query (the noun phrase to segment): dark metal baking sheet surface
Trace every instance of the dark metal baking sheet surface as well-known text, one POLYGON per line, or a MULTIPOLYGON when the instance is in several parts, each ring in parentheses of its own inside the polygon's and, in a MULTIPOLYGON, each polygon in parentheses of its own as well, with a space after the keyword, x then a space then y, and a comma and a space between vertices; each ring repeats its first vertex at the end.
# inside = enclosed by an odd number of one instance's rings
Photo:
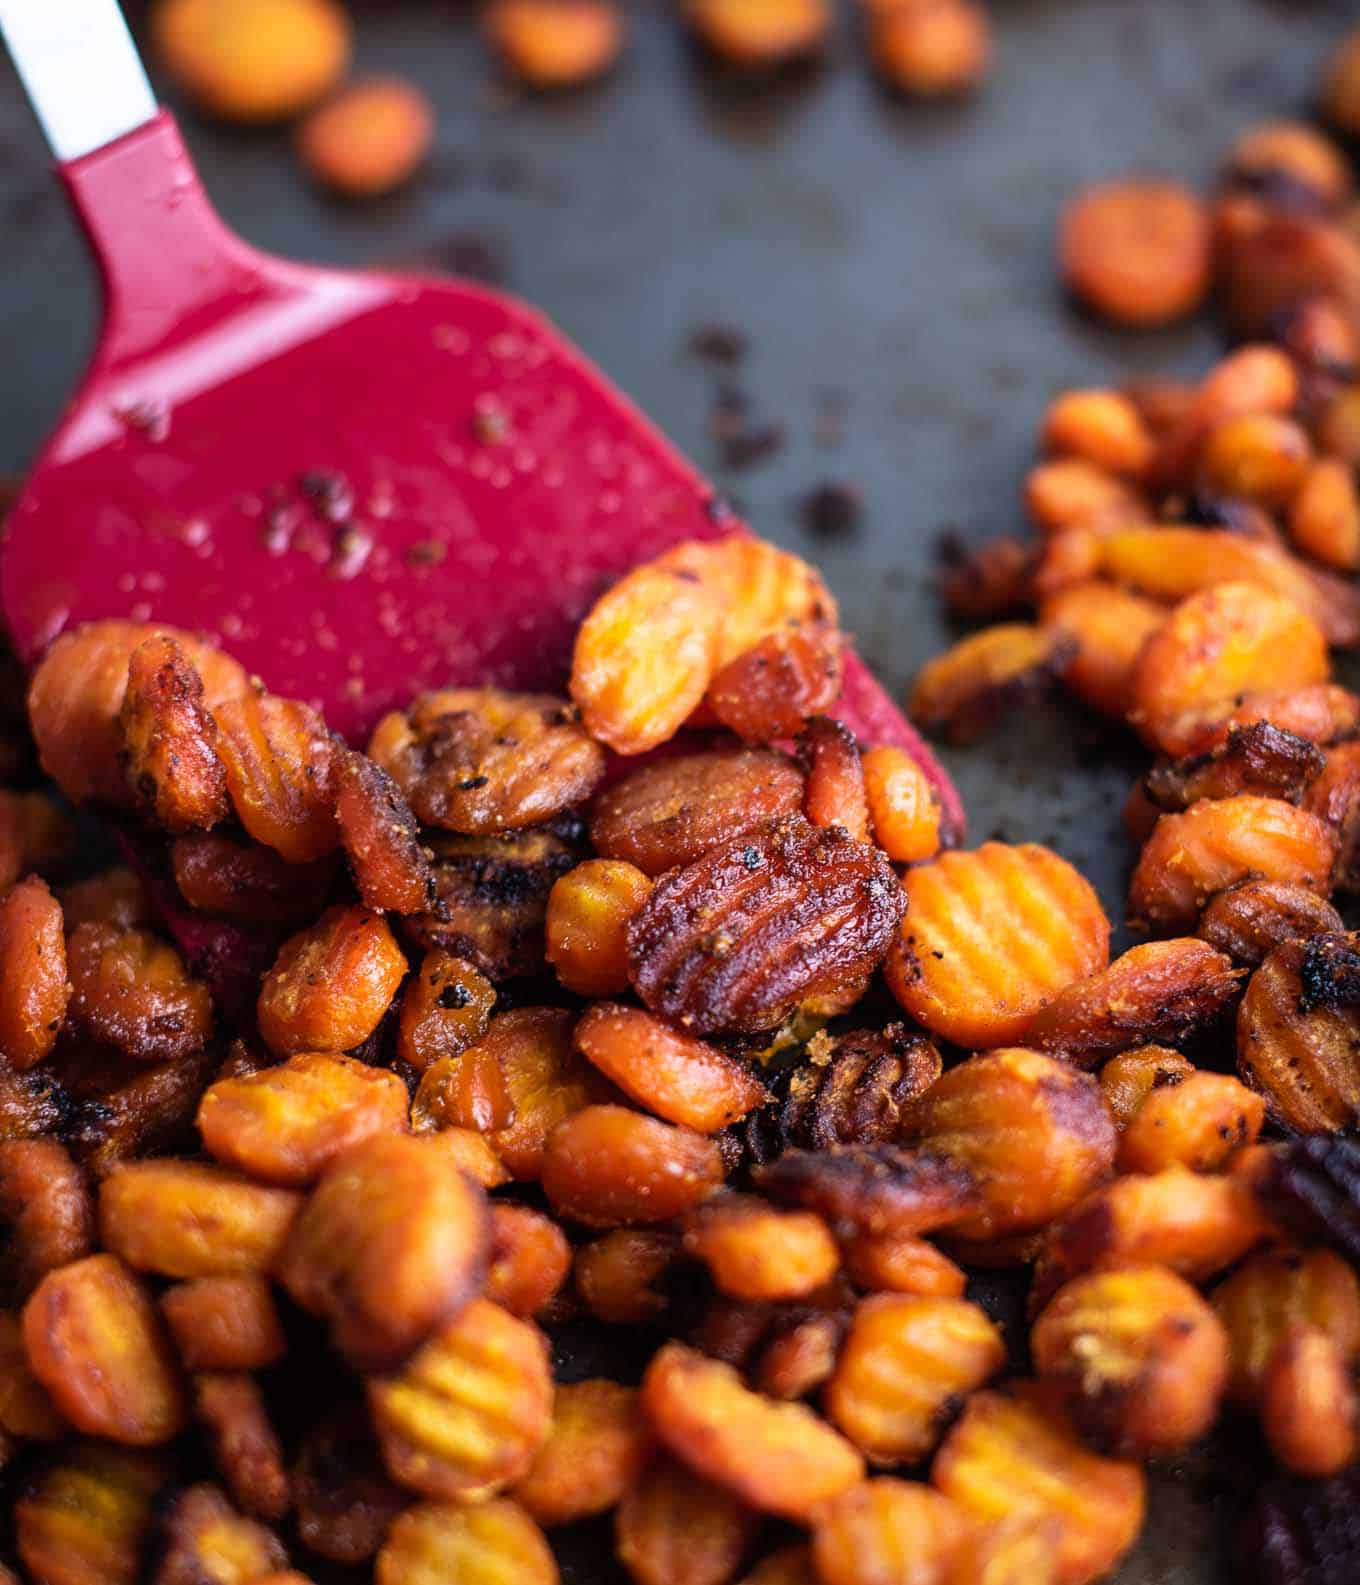
MULTIPOLYGON (((402 72, 423 83, 440 108, 439 149, 413 190, 367 208, 331 203, 300 180, 284 133, 234 134, 185 117, 186 132, 225 217, 253 241, 282 253, 348 264, 407 263, 488 271, 547 311, 688 451, 720 478, 758 530, 822 562, 865 656, 896 690, 946 637, 929 583, 932 544, 944 529, 975 537, 1019 527, 1018 487, 1046 399, 1056 388, 1134 373, 1202 369, 1217 344, 1209 323, 1133 338, 1093 327, 1063 305, 1052 270, 1052 230, 1061 199, 1082 181, 1137 166, 1207 182, 1228 140, 1252 120, 1304 110, 1323 51, 1353 17, 1348 6, 1257 0, 997 0, 998 71, 975 102, 922 109, 891 100, 869 79, 848 4, 827 66, 754 93, 734 92, 696 62, 668 5, 635 9, 630 54, 609 83, 557 100, 508 93, 488 63, 470 11, 434 0, 369 0, 358 7, 360 68, 402 72), (693 327, 712 322, 742 330, 750 351, 734 374, 755 425, 783 425, 784 445, 756 467, 723 471, 708 420, 722 376, 686 351, 693 327), (853 484, 865 501, 859 529, 834 539, 811 534, 798 510, 808 491, 831 480, 853 484)), ((20 472, 77 374, 91 331, 92 281, 8 67, 0 69, 0 345, 0 472, 20 472)), ((976 749, 946 754, 970 810, 973 835, 1047 840, 1092 876, 1118 919, 1127 857, 1117 818, 1137 757, 1112 745, 1069 709, 1028 714, 976 749)), ((1232 1577, 1221 1561, 1216 1495, 1231 1483, 1221 1462, 1201 1459, 1155 1477, 1151 1522, 1119 1585, 1202 1585, 1232 1577)), ((619 1577, 590 1535, 572 1544, 571 1578, 603 1585, 619 1577)))

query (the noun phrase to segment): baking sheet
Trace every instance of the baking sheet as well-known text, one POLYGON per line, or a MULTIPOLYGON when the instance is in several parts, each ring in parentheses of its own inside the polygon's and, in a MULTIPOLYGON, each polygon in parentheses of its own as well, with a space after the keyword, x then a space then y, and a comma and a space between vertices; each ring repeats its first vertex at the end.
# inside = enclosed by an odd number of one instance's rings
MULTIPOLYGON (((1018 487, 1046 399, 1057 388, 1134 373, 1202 369, 1217 345, 1210 324, 1128 338, 1086 323, 1062 304, 1051 267, 1052 226, 1062 197, 1083 181, 1136 166, 1207 181, 1232 134, 1255 119, 1302 111, 1324 49, 1354 17, 1349 6, 1257 0, 997 0, 998 72, 975 103, 923 108, 890 100, 870 80, 848 6, 828 65, 755 93, 735 91, 695 61, 668 6, 635 7, 631 52, 609 84, 548 102, 509 93, 488 62, 469 10, 434 0, 369 0, 358 7, 360 68, 403 72, 422 83, 440 106, 439 151, 414 190, 360 209, 334 203, 306 188, 290 159, 286 134, 223 133, 186 117, 185 131, 225 217, 256 243, 283 253, 346 264, 417 263, 490 273, 546 310, 739 501, 757 530, 821 562, 866 656, 895 690, 947 636, 929 585, 932 543, 943 530, 975 537, 1019 527, 1018 487), (746 402, 747 428, 783 427, 783 446, 749 469, 723 469, 709 420, 722 386, 746 402), (801 510, 809 491, 829 482, 852 484, 865 501, 860 527, 834 538, 811 532, 801 510), (721 372, 689 352, 693 328, 714 323, 741 330, 749 349, 738 369, 721 372)), ((0 337, 0 474, 21 471, 79 370, 91 330, 92 283, 16 83, 0 67, 0 337)), ((1119 807, 1138 761, 1065 706, 1027 716, 975 750, 945 754, 970 810, 973 835, 1047 840, 1091 876, 1118 918, 1127 856, 1118 828, 1119 807)), ((1225 1486, 1222 1467, 1201 1459, 1157 1477, 1151 1522, 1119 1585, 1204 1585, 1221 1578, 1214 1494, 1225 1486)), ((568 1574, 601 1585, 620 1577, 585 1534, 568 1574)))

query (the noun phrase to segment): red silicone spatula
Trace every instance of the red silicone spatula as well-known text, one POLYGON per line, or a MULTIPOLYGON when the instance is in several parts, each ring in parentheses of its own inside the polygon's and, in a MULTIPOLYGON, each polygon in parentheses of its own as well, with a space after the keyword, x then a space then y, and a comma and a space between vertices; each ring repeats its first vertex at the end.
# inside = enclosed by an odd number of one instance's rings
MULTIPOLYGON (((103 273, 106 317, 92 364, 8 519, 0 568, 0 600, 19 655, 30 662, 68 625, 126 614, 209 632, 276 691, 315 702, 342 733, 359 739, 385 709, 448 681, 561 688, 575 625, 598 592, 627 567, 682 539, 739 529, 695 470, 601 374, 536 314, 510 298, 462 283, 306 268, 262 255, 226 230, 208 203, 171 116, 158 110, 114 0, 0 0, 0 24, 59 162, 59 173, 103 273)), ((963 822, 956 793, 916 735, 859 663, 850 664, 845 718, 866 740, 906 746, 930 773, 955 829, 963 822)))

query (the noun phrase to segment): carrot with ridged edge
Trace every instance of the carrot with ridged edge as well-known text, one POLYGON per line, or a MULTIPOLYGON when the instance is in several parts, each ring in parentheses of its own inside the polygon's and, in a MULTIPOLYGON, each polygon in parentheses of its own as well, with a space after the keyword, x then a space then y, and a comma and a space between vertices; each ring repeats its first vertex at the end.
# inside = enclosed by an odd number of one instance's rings
POLYGON ((1168 617, 1165 605, 1100 580, 1083 580, 1051 593, 1040 606, 1040 623, 1047 630, 1059 630, 1074 641, 1076 648, 1063 673, 1063 681, 1084 703, 1105 714, 1121 718, 1129 711, 1131 678, 1143 645, 1168 617))
POLYGON ((777 1403, 748 1390, 732 1367, 673 1341, 656 1352, 642 1382, 642 1407, 658 1439, 693 1470, 731 1491, 752 1507, 805 1522, 819 1505, 854 1485, 863 1477, 864 1463, 851 1444, 804 1405, 777 1403))
POLYGON ((760 1519, 729 1490, 700 1476, 669 1457, 656 1456, 623 1495, 615 1516, 616 1552, 636 1585, 678 1585, 682 1580, 701 1585, 730 1580, 758 1527, 760 1519))
POLYGON ((600 1377, 556 1386, 550 1430, 528 1473, 514 1488, 515 1497, 539 1524, 553 1527, 606 1513, 620 1502, 639 1477, 649 1448, 647 1433, 637 1408, 637 1390, 600 1377))
POLYGON ((1039 1009, 1070 984, 1099 970, 1107 963, 1110 926, 1092 887, 1071 865, 1050 850, 1035 844, 1012 845, 990 842, 971 852, 949 853, 909 871, 903 882, 908 898, 907 914, 885 965, 889 985, 901 1005, 926 1028, 973 1050, 1010 1043, 1018 1038, 1039 1009))
POLYGON ((1191 752, 1205 720, 1217 721, 1232 713, 1246 692, 1265 687, 1284 690, 1325 682, 1330 674, 1326 637, 1317 622, 1293 600, 1250 582, 1221 583, 1185 598, 1143 646, 1129 682, 1130 721, 1152 747, 1171 756, 1191 752))
POLYGON ((559 1573, 546 1538, 522 1506, 507 1498, 475 1503, 432 1501, 416 1503, 394 1520, 373 1565, 375 1585, 414 1585, 418 1580, 514 1580, 517 1585, 557 1585, 559 1573))
POLYGON ((923 1483, 881 1477, 864 1483, 830 1503, 817 1516, 811 1548, 817 1577, 824 1585, 885 1585, 962 1578, 954 1573, 973 1530, 966 1515, 955 1503, 923 1483))
POLYGON ((1201 1295, 1179 1276, 1154 1264, 1082 1275, 1060 1289, 1036 1321, 1031 1336, 1031 1353, 1041 1377, 1061 1387, 1075 1424, 1094 1447, 1119 1456, 1141 1458, 1174 1455, 1206 1434, 1216 1418, 1227 1372, 1227 1338, 1221 1322, 1201 1295))
POLYGON ((482 1298, 475 1298, 444 1324, 395 1372, 366 1379, 368 1405, 382 1458, 393 1481, 410 1490, 451 1503, 479 1505, 528 1474, 551 1429, 553 1393, 547 1339, 532 1325, 482 1298))
POLYGON ((881 1294, 860 1302, 823 1399, 828 1417, 874 1464, 885 1465, 910 1464, 924 1458, 934 1447, 951 1404, 962 1401, 1002 1367, 1007 1353, 1000 1332, 979 1307, 961 1298, 881 1294))
POLYGON ((1357 640, 1357 598, 1344 581, 1297 558, 1270 541, 1229 530, 1173 526, 1131 526, 1113 529, 1102 542, 1098 574, 1153 598, 1175 601, 1230 583, 1248 583, 1289 600, 1321 627, 1330 643, 1351 646, 1357 640))
POLYGON ((765 1087, 752 1070, 726 1052, 642 1010, 612 1002, 597 1002, 588 1009, 573 1034, 576 1047, 595 1067, 637 1103, 667 1121, 711 1134, 746 1115, 766 1098, 765 1087))
POLYGON ((1357 938, 1352 935, 1328 932, 1305 941, 1288 941, 1269 954, 1251 978, 1237 1015, 1237 1063, 1242 1079, 1264 1095, 1274 1119, 1299 1132, 1334 1132, 1360 1119, 1360 1075, 1354 1058, 1360 1036, 1360 1010, 1352 1003, 1349 977, 1356 962, 1357 938))
POLYGON ((1094 1191, 1049 1230, 1046 1249, 1035 1269, 1031 1307, 1041 1307, 1063 1283, 1085 1271, 1116 1268, 1141 1263, 1165 1266, 1198 1285, 1235 1263, 1273 1231, 1250 1184, 1233 1174, 1205 1175, 1176 1164, 1152 1175, 1127 1174, 1094 1191))
POLYGON ((972 1202, 948 1222, 949 1236, 978 1244, 1038 1232, 1104 1179, 1114 1163, 1117 1135, 1096 1080, 1065 1060, 1021 1047, 997 1049, 968 1058, 943 1075, 905 1114, 899 1136, 924 1154, 967 1170, 973 1181, 972 1202))
POLYGON ((836 624, 836 605, 818 574, 802 559, 745 535, 714 542, 687 541, 627 574, 592 607, 577 634, 569 689, 591 734, 622 755, 639 754, 669 740, 700 704, 716 671, 786 624, 812 621, 836 624))
POLYGON ((1056 1523, 1058 1539, 1058 1585, 1085 1585, 1105 1575, 1125 1553, 1141 1529, 1146 1500, 1145 1479, 1138 1464, 1104 1458, 1084 1448, 1053 1398, 1038 1388, 1010 1395, 986 1391, 974 1395, 946 1439, 932 1466, 931 1483, 981 1523, 996 1523, 1023 1512, 1056 1523))
POLYGON ((1192 1072, 1176 1085, 1155 1087, 1145 1098, 1123 1132, 1118 1163, 1123 1171, 1153 1173, 1179 1163, 1199 1173, 1221 1170, 1236 1151, 1255 1144, 1265 1118, 1265 1104, 1262 1098, 1229 1074, 1192 1072))
POLYGON ((1210 1022, 1236 992, 1240 977, 1229 958, 1197 938, 1175 938, 1134 947, 1089 978, 1071 985, 1040 1011, 1026 1032, 1027 1043, 1049 1051, 1059 1051, 1082 1067, 1092 1067, 1108 1055, 1142 1045, 1162 1043, 1174 1044, 1210 1022))
POLYGON ((1351 734, 1360 724, 1360 698, 1336 683, 1319 683, 1297 688, 1269 688, 1249 690, 1238 700, 1231 714, 1219 720, 1204 719, 1190 731, 1187 752, 1202 753, 1225 743, 1231 732, 1263 722, 1315 743, 1327 745, 1351 734))
POLYGON ((1338 1254, 1324 1249, 1301 1251, 1283 1248, 1260 1251, 1239 1265, 1214 1291, 1211 1300, 1228 1334, 1230 1357, 1228 1392, 1233 1402, 1246 1406, 1257 1402, 1272 1355, 1290 1325, 1301 1322, 1321 1330, 1334 1341, 1348 1365, 1360 1358, 1360 1282, 1353 1268, 1338 1254))
POLYGON ((1202 802, 1182 813, 1162 815, 1144 847, 1129 886, 1129 913, 1138 925, 1162 933, 1192 929, 1205 905, 1218 893, 1244 879, 1260 878, 1297 884, 1323 895, 1329 890, 1337 843, 1334 831, 1318 817, 1281 800, 1247 795, 1202 802))

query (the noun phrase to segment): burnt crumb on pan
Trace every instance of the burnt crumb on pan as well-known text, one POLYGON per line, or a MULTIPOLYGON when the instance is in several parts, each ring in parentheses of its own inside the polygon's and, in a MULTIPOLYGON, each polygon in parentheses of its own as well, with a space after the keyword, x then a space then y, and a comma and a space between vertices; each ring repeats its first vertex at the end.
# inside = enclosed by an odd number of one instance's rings
POLYGON ((781 450, 785 442, 785 425, 776 421, 742 428, 724 439, 722 453, 724 465, 735 470, 750 467, 768 459, 781 450))
POLYGON ((709 430, 719 448, 722 465, 732 469, 742 469, 766 460, 782 449, 786 438, 786 427, 781 421, 765 421, 754 417, 750 395, 732 381, 722 381, 716 389, 708 420, 709 430))
POLYGON ((380 268, 400 273, 448 273, 464 279, 494 286, 506 284, 510 274, 508 251, 503 240, 489 233, 470 231, 450 233, 417 250, 381 260, 380 268))
POLYGON ((479 233, 458 233, 447 236, 438 243, 435 252, 441 266, 456 275, 491 285, 505 284, 509 276, 509 263, 504 245, 495 238, 479 233))
POLYGON ((732 326, 715 322, 696 325, 687 336, 687 349, 692 356, 706 363, 730 367, 740 364, 748 352, 748 339, 742 331, 732 326))
MULTIPOLYGON (((379 258, 374 267, 400 274, 447 274, 493 286, 506 285, 511 275, 509 252, 504 239, 488 232, 473 231, 449 233, 413 250, 379 258)), ((436 163, 427 170, 436 170, 436 163)))
POLYGON ((853 484, 841 481, 828 481, 813 488, 802 500, 800 512, 803 523, 811 533, 824 537, 838 537, 850 534, 860 527, 863 515, 863 496, 853 484))
POLYGON ((1300 969, 1301 994, 1299 1000, 1299 1011, 1306 1014, 1321 1008, 1353 1007, 1360 1004, 1360 953, 1348 935, 1328 933, 1311 938, 1306 945, 1300 969))

